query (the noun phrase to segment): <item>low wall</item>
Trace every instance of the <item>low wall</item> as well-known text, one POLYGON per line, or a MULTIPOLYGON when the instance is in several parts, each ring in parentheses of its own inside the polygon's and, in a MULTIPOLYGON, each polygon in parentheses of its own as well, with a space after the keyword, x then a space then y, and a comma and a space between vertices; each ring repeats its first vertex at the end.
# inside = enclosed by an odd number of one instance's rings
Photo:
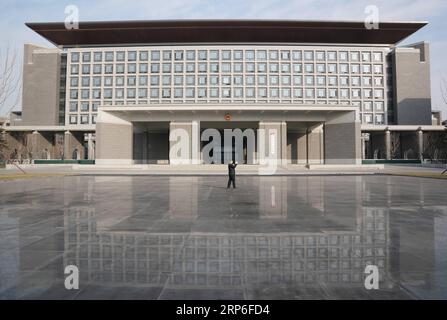
POLYGON ((52 159, 48 160, 42 159, 37 159, 32 162, 35 164, 95 164, 95 160, 62 160, 52 159))

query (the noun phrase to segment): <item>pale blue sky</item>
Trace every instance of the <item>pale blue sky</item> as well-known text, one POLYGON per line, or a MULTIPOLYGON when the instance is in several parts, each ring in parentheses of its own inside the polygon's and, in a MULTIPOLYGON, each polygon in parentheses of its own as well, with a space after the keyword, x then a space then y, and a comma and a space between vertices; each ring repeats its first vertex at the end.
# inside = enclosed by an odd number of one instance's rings
MULTIPOLYGON (((441 109, 447 119, 447 107, 444 103, 441 95, 440 84, 442 76, 447 78, 447 63, 445 59, 447 48, 446 30, 447 24, 447 0, 441 0, 131 0, 68 1, 54 0, 0 0, 0 41, 2 49, 8 44, 17 48, 21 52, 23 48, 23 43, 32 43, 53 46, 26 27, 24 22, 64 21, 65 17, 64 10, 67 5, 73 4, 78 6, 81 21, 102 20, 135 20, 158 19, 280 19, 331 20, 364 20, 366 15, 363 10, 369 5, 376 5, 379 9, 380 21, 399 20, 418 20, 428 21, 429 25, 406 40, 401 44, 406 44, 424 40, 429 42, 431 46, 431 61, 433 109, 441 109)), ((1 115, 7 110, 0 110, 1 115)))

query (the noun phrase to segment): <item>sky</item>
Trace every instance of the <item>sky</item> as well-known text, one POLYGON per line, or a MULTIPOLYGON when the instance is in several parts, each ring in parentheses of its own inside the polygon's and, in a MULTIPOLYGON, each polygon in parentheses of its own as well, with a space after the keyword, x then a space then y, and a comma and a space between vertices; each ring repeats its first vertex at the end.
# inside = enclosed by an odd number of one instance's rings
MULTIPOLYGON (((25 22, 38 22, 65 21, 65 8, 69 5, 76 5, 79 10, 79 21, 184 19, 280 19, 313 20, 353 20, 364 21, 366 17, 365 8, 373 4, 379 8, 379 21, 426 21, 430 24, 399 44, 404 45, 426 40, 430 44, 431 68, 432 109, 443 111, 443 117, 447 119, 447 106, 442 99, 441 86, 442 79, 447 79, 447 16, 447 0, 441 0, 131 0, 82 0, 78 1, 44 0, 0 0, 0 53, 8 47, 16 49, 20 60, 25 42, 52 47, 54 46, 24 25, 25 22)), ((0 115, 4 115, 11 106, 6 104, 0 111, 0 115)), ((20 110, 20 101, 14 108, 20 110)), ((16 72, 19 73, 20 66, 16 72)))

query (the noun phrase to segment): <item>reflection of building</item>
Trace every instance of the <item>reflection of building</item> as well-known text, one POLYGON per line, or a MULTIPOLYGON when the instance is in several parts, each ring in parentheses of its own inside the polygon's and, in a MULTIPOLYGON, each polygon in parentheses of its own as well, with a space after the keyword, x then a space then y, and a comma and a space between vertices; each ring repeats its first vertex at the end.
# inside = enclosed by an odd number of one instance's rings
POLYGON ((26 44, 24 53, 23 112, 20 119, 16 112, 8 129, 11 145, 29 157, 44 157, 59 158, 96 158, 98 164, 169 163, 200 163, 204 158, 201 149, 200 133, 209 128, 220 130, 239 128, 254 129, 256 133, 255 158, 246 157, 250 150, 246 145, 242 152, 228 151, 229 156, 242 156, 242 162, 261 163, 267 157, 280 159, 281 163, 358 164, 362 157, 371 158, 399 158, 420 159, 424 151, 428 133, 435 131, 444 133, 445 127, 432 125, 431 112, 429 54, 428 44, 422 43, 397 48, 398 43, 426 25, 418 22, 382 23, 380 29, 367 30, 362 22, 248 21, 123 21, 118 22, 80 22, 80 30, 67 30, 63 23, 28 23, 30 28, 55 44, 58 48, 49 49, 26 44), (180 136, 186 144, 181 153, 168 152, 180 136), (268 131, 264 150, 260 149, 264 145, 257 130, 268 131), (62 140, 64 146, 56 148, 56 140, 62 140), (396 139, 401 142, 396 148, 396 139))
MULTIPOLYGON (((316 200, 314 195, 297 191, 295 196, 288 188, 294 188, 286 178, 273 179, 271 185, 267 182, 259 184, 260 205, 252 204, 254 213, 247 222, 243 215, 246 211, 232 217, 222 213, 212 214, 202 204, 200 192, 194 191, 196 200, 187 200, 185 196, 176 191, 181 181, 169 184, 169 209, 159 214, 153 213, 149 207, 146 214, 129 215, 131 208, 122 203, 123 208, 130 208, 115 225, 98 227, 102 219, 108 219, 107 214, 97 214, 103 209, 92 204, 67 209, 65 220, 67 231, 65 246, 68 253, 64 263, 78 265, 81 271, 82 278, 106 284, 127 285, 134 284, 154 286, 164 285, 169 273, 168 287, 172 288, 213 289, 240 288, 243 280, 255 284, 278 286, 293 283, 314 284, 321 280, 331 285, 363 288, 365 266, 371 264, 379 266, 383 283, 387 284, 390 280, 389 260, 390 248, 388 213, 384 208, 362 208, 356 205, 344 208, 336 203, 330 194, 336 183, 321 177, 312 177, 302 179, 301 184, 306 180, 315 186, 315 179, 322 185, 322 194, 316 200), (130 224, 135 225, 138 220, 138 230, 131 232, 124 228, 130 224), (297 203, 302 203, 301 209, 307 208, 306 214, 296 207, 297 203), (292 204, 293 208, 286 206, 284 202, 292 204), (276 191, 270 194, 271 186, 276 191)), ((346 192, 358 200, 359 179, 354 177, 346 192)))

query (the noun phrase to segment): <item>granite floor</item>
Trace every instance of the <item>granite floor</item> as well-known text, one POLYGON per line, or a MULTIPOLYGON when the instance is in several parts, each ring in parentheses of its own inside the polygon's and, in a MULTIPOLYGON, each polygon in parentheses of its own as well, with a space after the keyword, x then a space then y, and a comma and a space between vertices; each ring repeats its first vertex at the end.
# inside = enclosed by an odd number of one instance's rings
POLYGON ((375 176, 238 177, 236 190, 226 188, 226 177, 82 176, 69 176, 7 181, 0 181, 0 299, 447 299, 447 181, 407 177, 375 176), (68 265, 78 266, 80 274, 79 290, 66 290, 64 284, 64 268, 68 265), (379 268, 380 282, 378 290, 366 290, 364 284, 366 265, 374 265, 379 268))

